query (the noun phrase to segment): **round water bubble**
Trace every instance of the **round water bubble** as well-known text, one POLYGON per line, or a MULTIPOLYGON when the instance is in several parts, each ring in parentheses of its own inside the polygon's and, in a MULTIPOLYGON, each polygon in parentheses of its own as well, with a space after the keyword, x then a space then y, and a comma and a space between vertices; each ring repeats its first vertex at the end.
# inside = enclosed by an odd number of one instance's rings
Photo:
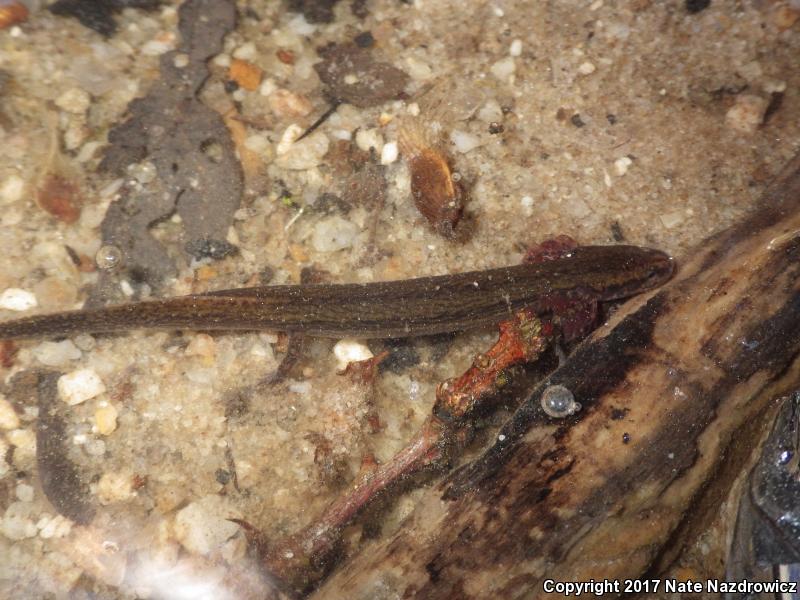
POLYGON ((563 418, 573 414, 581 408, 580 404, 576 402, 573 394, 569 389, 562 385, 551 385, 546 388, 543 393, 541 399, 541 404, 543 409, 548 416, 555 418, 563 418))
POLYGON ((103 245, 97 252, 95 258, 96 263, 99 269, 104 270, 112 270, 118 267, 122 261, 122 252, 117 246, 111 245, 103 245))

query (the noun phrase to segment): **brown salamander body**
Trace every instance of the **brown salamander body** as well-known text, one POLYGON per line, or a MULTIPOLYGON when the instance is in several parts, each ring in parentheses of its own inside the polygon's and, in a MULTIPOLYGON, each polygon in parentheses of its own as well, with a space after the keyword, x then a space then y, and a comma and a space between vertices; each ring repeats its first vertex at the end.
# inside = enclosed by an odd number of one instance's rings
POLYGON ((374 338, 407 337, 470 329, 500 321, 519 307, 529 306, 538 311, 546 311, 564 300, 609 300, 626 297, 660 285, 670 277, 674 264, 666 254, 652 249, 620 245, 578 247, 567 257, 538 264, 529 264, 449 275, 363 284, 333 284, 283 285, 237 289, 110 306, 102 308, 32 316, 0 323, 0 339, 63 336, 81 332, 96 333, 142 329, 269 330, 294 331, 316 336, 374 338))

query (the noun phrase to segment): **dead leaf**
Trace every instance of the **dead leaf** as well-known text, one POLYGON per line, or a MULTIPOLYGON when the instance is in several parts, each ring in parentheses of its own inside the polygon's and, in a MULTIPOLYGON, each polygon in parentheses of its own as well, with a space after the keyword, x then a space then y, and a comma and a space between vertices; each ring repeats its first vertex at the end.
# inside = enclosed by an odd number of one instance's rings
POLYGON ((74 183, 59 175, 49 174, 37 192, 37 203, 42 209, 64 222, 69 224, 77 221, 81 213, 78 203, 79 189, 74 183))
POLYGON ((348 42, 343 44, 332 44, 319 51, 324 60, 320 63, 315 64, 314 68, 327 90, 328 95, 335 101, 348 103, 363 108, 379 105, 387 101, 401 97, 408 82, 408 75, 403 71, 386 62, 375 61, 371 50, 348 42))

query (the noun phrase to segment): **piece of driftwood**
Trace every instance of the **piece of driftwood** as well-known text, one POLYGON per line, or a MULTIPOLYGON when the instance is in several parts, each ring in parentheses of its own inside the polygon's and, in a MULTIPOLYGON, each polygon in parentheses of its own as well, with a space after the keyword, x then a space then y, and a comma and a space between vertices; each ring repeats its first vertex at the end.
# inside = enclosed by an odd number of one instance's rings
POLYGON ((435 598, 528 598, 544 596, 544 580, 571 581, 636 578, 654 564, 722 461, 732 433, 745 422, 759 417, 768 398, 797 385, 800 348, 800 159, 798 155, 766 193, 756 210, 740 223, 708 239, 680 265, 678 276, 663 288, 631 301, 577 350, 571 358, 533 391, 484 454, 423 495, 414 512, 396 533, 365 545, 314 594, 315 599, 435 598), (567 386, 584 408, 573 418, 560 421, 547 418, 539 405, 542 392, 553 383, 567 386))

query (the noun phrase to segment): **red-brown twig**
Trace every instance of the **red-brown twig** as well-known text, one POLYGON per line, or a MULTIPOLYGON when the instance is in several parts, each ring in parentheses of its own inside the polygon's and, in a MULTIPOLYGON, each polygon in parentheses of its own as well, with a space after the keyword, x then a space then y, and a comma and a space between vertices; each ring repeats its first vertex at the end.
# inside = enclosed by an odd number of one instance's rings
MULTIPOLYGON (((418 472, 444 464, 454 448, 460 444, 469 426, 467 416, 509 382, 507 372, 510 367, 537 359, 546 347, 553 330, 549 322, 543 323, 531 310, 517 311, 513 319, 500 323, 500 338, 487 353, 478 355, 469 369, 459 377, 445 382, 439 386, 434 411, 408 445, 387 462, 361 474, 349 490, 330 505, 319 519, 308 527, 271 546, 262 549, 262 561, 269 574, 289 593, 302 594, 313 588, 325 575, 334 562, 343 530, 369 505, 399 483, 418 472)), ((257 535, 250 529, 249 534, 255 542, 257 535)))

